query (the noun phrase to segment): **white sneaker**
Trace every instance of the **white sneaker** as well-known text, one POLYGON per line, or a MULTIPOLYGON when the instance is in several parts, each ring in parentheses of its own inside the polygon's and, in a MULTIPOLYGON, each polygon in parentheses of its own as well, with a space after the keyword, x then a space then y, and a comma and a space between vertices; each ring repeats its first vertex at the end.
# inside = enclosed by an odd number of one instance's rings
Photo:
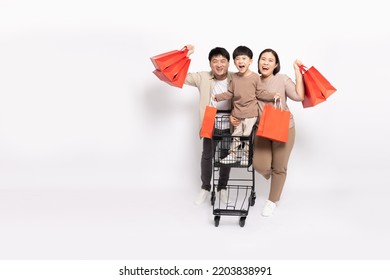
POLYGON ((245 166, 247 166, 249 164, 248 157, 245 155, 244 154, 241 158, 240 165, 245 166))
POLYGON ((201 190, 197 198, 194 203, 197 205, 199 205, 203 203, 206 199, 208 195, 210 192, 204 189, 201 189, 201 190))
POLYGON ((228 193, 226 189, 222 189, 220 192, 220 199, 221 199, 223 203, 228 204, 232 202, 230 201, 228 193))
POLYGON ((233 164, 237 162, 237 158, 236 155, 231 153, 232 154, 230 154, 223 159, 220 160, 220 163, 225 164, 233 164))
POLYGON ((262 212, 262 216, 267 217, 271 216, 273 213, 276 207, 276 203, 273 202, 269 200, 267 200, 262 212))

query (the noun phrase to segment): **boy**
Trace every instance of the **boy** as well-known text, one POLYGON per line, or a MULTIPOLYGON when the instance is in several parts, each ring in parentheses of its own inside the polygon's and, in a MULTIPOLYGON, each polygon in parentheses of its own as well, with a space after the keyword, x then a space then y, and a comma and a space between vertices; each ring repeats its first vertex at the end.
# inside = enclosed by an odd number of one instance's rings
MULTIPOLYGON (((234 117, 240 120, 240 122, 234 129, 232 136, 250 136, 253 127, 257 121, 259 114, 258 99, 268 101, 273 100, 275 96, 279 96, 279 93, 270 93, 261 86, 260 76, 256 73, 252 72, 249 67, 253 60, 253 52, 247 46, 239 46, 234 50, 233 55, 234 63, 238 70, 238 72, 233 75, 227 92, 213 96, 215 100, 219 101, 232 99, 233 107, 231 114, 234 117)), ((228 156, 219 161, 223 164, 232 164, 237 162, 237 154, 240 143, 240 137, 234 137, 229 152, 228 156)), ((241 158, 240 164, 246 166, 249 164, 249 141, 245 141, 243 152, 243 156, 241 158)))

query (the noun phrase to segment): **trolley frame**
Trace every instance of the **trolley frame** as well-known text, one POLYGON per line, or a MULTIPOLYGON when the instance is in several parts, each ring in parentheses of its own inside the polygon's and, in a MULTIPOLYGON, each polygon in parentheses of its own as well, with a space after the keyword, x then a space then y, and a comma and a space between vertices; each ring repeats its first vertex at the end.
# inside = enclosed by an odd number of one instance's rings
POLYGON ((212 139, 218 142, 216 146, 213 161, 212 187, 211 196, 211 203, 213 207, 214 225, 218 228, 221 216, 239 216, 239 224, 242 228, 245 224, 246 218, 249 212, 249 208, 255 204, 256 197, 255 186, 255 173, 252 165, 253 153, 253 141, 257 125, 254 126, 249 136, 233 136, 229 133, 220 133, 223 123, 227 121, 230 123, 230 111, 218 111, 215 123, 215 132, 212 139), (227 197, 229 201, 226 204, 221 197, 221 192, 218 192, 219 173, 221 167, 231 167, 229 179, 226 186, 227 197), (220 162, 221 157, 228 154, 226 149, 229 149, 234 137, 239 138, 241 145, 236 161, 226 164, 220 162), (241 165, 242 149, 244 145, 249 145, 249 154, 247 164, 241 165), (232 171, 238 173, 232 176, 232 171))

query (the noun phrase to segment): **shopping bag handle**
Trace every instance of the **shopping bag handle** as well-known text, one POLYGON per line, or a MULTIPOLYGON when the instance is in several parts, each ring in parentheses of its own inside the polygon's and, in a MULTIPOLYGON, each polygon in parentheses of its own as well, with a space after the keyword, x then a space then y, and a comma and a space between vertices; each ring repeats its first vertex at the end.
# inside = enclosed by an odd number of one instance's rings
POLYGON ((188 46, 184 46, 180 51, 185 53, 186 57, 187 55, 189 51, 190 50, 186 47, 188 46))
POLYGON ((216 108, 217 106, 217 101, 213 98, 215 98, 215 95, 213 94, 211 94, 209 105, 209 106, 214 107, 216 108))
POLYGON ((274 99, 273 105, 275 109, 278 109, 283 110, 282 103, 280 96, 275 96, 274 99), (279 106, 277 106, 277 102, 279 99, 279 106))
POLYGON ((308 70, 306 66, 302 64, 298 66, 302 74, 303 74, 308 70))

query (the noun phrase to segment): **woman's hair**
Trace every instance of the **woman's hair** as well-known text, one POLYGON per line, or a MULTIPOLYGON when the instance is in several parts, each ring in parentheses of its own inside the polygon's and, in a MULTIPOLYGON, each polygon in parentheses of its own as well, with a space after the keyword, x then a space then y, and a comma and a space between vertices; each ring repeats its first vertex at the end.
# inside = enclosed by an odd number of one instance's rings
POLYGON ((229 63, 230 59, 230 55, 228 51, 224 48, 218 47, 214 47, 209 53, 209 54, 208 58, 211 63, 212 57, 214 57, 220 55, 221 55, 225 58, 226 58, 229 63))
POLYGON ((259 66, 259 62, 262 55, 263 54, 267 52, 269 52, 273 54, 275 58, 275 62, 277 65, 277 67, 273 70, 273 74, 275 75, 279 72, 281 68, 279 58, 277 52, 272 49, 268 48, 269 49, 264 49, 260 54, 259 56, 257 66, 258 64, 258 73, 261 74, 261 72, 259 66))

